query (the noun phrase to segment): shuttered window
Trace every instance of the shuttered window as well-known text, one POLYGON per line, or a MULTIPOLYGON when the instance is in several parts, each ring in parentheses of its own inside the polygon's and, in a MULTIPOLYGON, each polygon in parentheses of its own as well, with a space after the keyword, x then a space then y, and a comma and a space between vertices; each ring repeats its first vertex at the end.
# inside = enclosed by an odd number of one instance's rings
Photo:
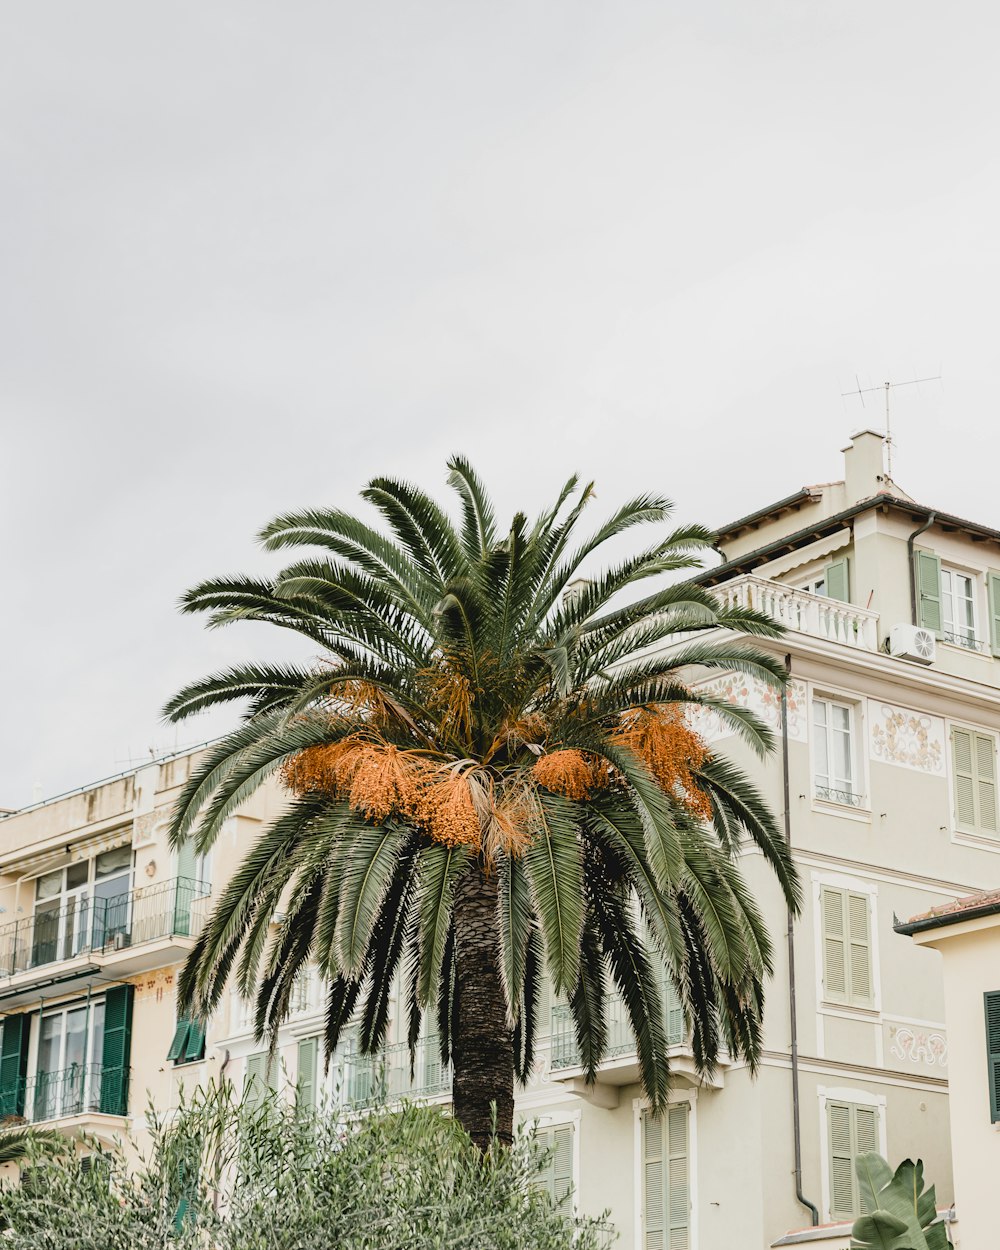
POLYGON ((991 571, 987 578, 987 591, 988 613, 990 625, 990 641, 992 653, 996 656, 1000 656, 1000 574, 991 571))
POLYGON ((831 563, 825 570, 826 595, 832 599, 849 603, 849 564, 848 557, 842 559, 831 563))
POLYGON ((318 1037, 308 1037, 298 1042, 297 1095, 300 1106, 307 1108, 315 1108, 317 1101, 317 1075, 318 1037))
POLYGON ((956 827, 965 831, 995 835, 1000 831, 998 816, 995 740, 992 736, 953 726, 951 732, 954 797, 956 827))
POLYGON ((546 1191, 559 1210, 572 1215, 574 1186, 573 1171, 573 1125, 538 1132, 537 1139, 539 1146, 548 1152, 543 1169, 536 1175, 535 1184, 546 1191))
POLYGON ((988 1075, 991 1122, 995 1123, 1000 1120, 1000 991, 985 992, 984 999, 987 1045, 988 1075))
POLYGON ((688 1129, 689 1103, 672 1104, 661 1116, 654 1116, 647 1110, 642 1113, 643 1250, 690 1250, 690 1166, 688 1154, 688 1129))
POLYGON ((940 637, 942 632, 941 577, 941 566, 939 558, 929 551, 916 550, 913 557, 914 561, 913 574, 918 612, 918 623, 940 637))
POLYGON ((831 1100, 826 1103, 830 1174, 830 1219, 850 1219, 859 1216, 868 1207, 863 1204, 854 1161, 859 1155, 879 1151, 879 1113, 876 1107, 831 1100))
POLYGON ((105 996, 100 1103, 101 1113, 126 1116, 128 1105, 131 1040, 134 988, 131 984, 109 988, 105 996))
POLYGON ((273 1064, 269 1062, 268 1052, 258 1052, 247 1057, 246 1062, 243 1091, 244 1102, 255 1108, 265 1101, 272 1088, 273 1064))
POLYGON ((7 1015, 3 1021, 0 1043, 0 1118, 11 1116, 21 1117, 24 1113, 29 1034, 31 1017, 26 1014, 7 1015))
POLYGON ((823 977, 824 999, 829 1002, 869 1008, 874 1006, 874 981, 871 930, 871 901, 867 894, 823 885, 820 894, 823 952, 823 977))
POLYGON ((205 1052, 205 1024, 197 1019, 182 1015, 178 1017, 175 1030, 167 1056, 168 1060, 178 1065, 203 1059, 205 1052))

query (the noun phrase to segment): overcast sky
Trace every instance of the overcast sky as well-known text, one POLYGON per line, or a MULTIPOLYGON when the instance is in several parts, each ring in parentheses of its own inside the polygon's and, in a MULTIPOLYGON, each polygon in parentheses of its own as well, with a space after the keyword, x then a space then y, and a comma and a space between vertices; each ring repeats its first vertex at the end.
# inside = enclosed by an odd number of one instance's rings
POLYGON ((895 479, 916 498, 998 526, 1000 189, 996 5, 799 0, 349 3, 8 0, 0 9, 0 392, 3 431, 0 805, 20 806, 220 730, 218 719, 167 729, 158 710, 179 684, 232 661, 288 651, 260 625, 206 634, 199 619, 176 614, 178 594, 204 576, 274 567, 254 550, 253 535, 275 512, 299 505, 350 504, 369 476, 398 473, 438 489, 450 452, 471 455, 505 504, 537 510, 574 468, 598 481, 595 517, 640 487, 672 495, 681 517, 716 525, 812 482, 841 477, 840 449, 852 429, 882 422, 879 402, 840 398, 850 386, 943 373, 944 381, 898 392, 895 479))

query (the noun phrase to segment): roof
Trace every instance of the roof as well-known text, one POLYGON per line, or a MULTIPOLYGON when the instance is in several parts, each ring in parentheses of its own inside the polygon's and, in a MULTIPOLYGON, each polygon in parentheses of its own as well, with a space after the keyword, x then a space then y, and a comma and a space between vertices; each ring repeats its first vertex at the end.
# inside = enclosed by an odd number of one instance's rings
POLYGON ((908 936, 928 930, 1000 913, 1000 888, 973 893, 937 907, 913 917, 908 922, 896 922, 893 929, 898 933, 908 936))
MULTIPOLYGON (((1000 531, 953 515, 884 491, 856 503, 838 513, 818 518, 810 525, 699 574, 691 580, 703 584, 712 585, 728 578, 752 571, 754 567, 781 554, 806 545, 840 528, 860 514, 877 508, 898 510, 911 516, 914 522, 928 521, 939 526, 946 532, 963 532, 977 542, 989 541, 1000 545, 1000 531)), ((809 488, 803 488, 800 492, 714 533, 713 542, 716 547, 723 539, 749 523, 801 506, 812 495, 809 488)))

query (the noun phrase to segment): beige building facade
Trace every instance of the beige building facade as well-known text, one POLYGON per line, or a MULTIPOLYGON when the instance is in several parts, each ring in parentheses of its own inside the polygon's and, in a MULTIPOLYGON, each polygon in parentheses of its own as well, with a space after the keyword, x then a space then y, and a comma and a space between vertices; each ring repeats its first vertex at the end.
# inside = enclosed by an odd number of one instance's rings
POLYGON ((956 1203, 965 1244, 970 1247, 995 1245, 1000 1224, 1000 1193, 996 1184, 1000 1171, 1000 892, 995 890, 966 897, 897 925, 897 932, 912 939, 913 943, 941 956, 927 955, 927 963, 943 967, 946 1023, 952 1040, 949 1100, 956 1203))
MULTIPOLYGON (((700 578, 726 600, 760 608, 788 626, 786 637, 770 646, 792 670, 786 697, 738 674, 690 674, 720 698, 752 706, 774 730, 778 749, 764 764, 749 755, 713 713, 700 713, 696 726, 711 746, 744 763, 786 826, 801 874, 805 906, 793 925, 794 982, 790 973, 785 906, 760 856, 748 853, 744 863, 771 924, 777 972, 768 993, 765 1059, 755 1079, 740 1065, 723 1063, 711 1083, 697 1078, 680 1011, 670 1011, 675 1090, 669 1114, 654 1121, 645 1110, 631 1034, 620 1001, 609 999, 611 1046, 596 1087, 586 1088, 564 1004, 549 1000, 533 1079, 517 1100, 521 1118, 536 1119, 554 1150, 545 1183, 583 1215, 608 1211, 622 1247, 634 1250, 727 1250, 787 1243, 844 1244, 845 1227, 859 1207, 852 1156, 873 1147, 892 1160, 920 1156, 944 1206, 953 1200, 947 1085, 955 1047, 939 964, 893 932, 894 917, 919 914, 996 880, 1000 842, 996 789, 1000 693, 1000 533, 917 504, 885 477, 880 436, 865 431, 846 448, 844 481, 805 488, 717 533, 722 563, 700 578), (813 1221, 840 1228, 814 1232, 813 1221)), ((280 1037, 279 1064, 270 1071, 245 1004, 232 994, 207 1028, 176 1018, 176 977, 202 919, 258 831, 282 802, 277 788, 264 792, 227 826, 208 863, 170 851, 165 836, 166 816, 195 756, 183 755, 0 820, 0 1098, 4 1112, 112 1138, 141 1128, 148 1091, 157 1106, 170 1107, 179 1088, 221 1073, 250 1092, 266 1082, 357 1110, 386 1093, 448 1102, 449 1081, 431 1035, 420 1041, 413 1080, 398 1016, 382 1059, 362 1058, 349 1035, 325 1072, 322 1053, 323 986, 304 978, 280 1037)))

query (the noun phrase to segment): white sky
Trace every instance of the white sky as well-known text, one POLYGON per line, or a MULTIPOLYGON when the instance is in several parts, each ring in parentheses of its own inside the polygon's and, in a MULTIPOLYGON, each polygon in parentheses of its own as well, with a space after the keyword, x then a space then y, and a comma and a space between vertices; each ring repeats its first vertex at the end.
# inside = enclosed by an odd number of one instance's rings
POLYGON ((275 513, 297 505, 350 504, 369 476, 400 473, 437 489, 451 451, 470 455, 506 506, 537 510, 573 469, 597 478, 601 510, 640 488, 671 494, 681 518, 719 524, 811 482, 842 476, 839 451, 851 429, 880 422, 880 408, 839 397, 849 387, 943 372, 945 381, 898 393, 896 480, 919 500, 1000 526, 995 487, 1000 195, 996 5, 863 0, 449 2, 348 4, 343 0, 138 4, 133 0, 13 0, 0 8, 0 419, 3 434, 0 805, 22 805, 219 731, 221 720, 164 728, 158 708, 180 684, 231 661, 286 652, 287 643, 256 625, 206 635, 200 620, 175 613, 178 594, 204 576, 277 567, 254 551, 253 533, 275 513))

